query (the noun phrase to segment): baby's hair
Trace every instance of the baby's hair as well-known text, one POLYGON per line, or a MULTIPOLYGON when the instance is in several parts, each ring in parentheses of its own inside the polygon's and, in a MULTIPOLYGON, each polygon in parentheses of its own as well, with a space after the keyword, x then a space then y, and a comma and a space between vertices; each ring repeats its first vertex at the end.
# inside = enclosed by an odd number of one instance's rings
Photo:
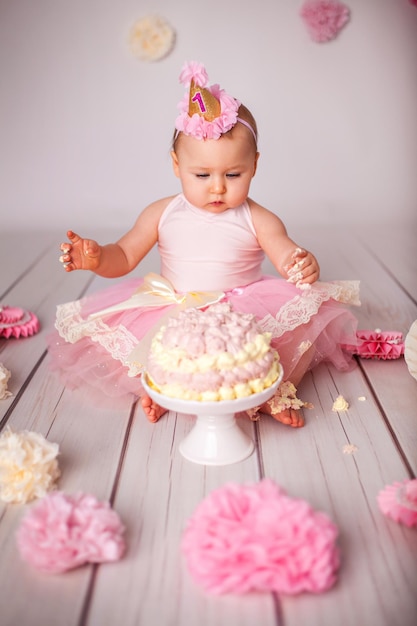
MULTIPOLYGON (((258 133, 256 121, 254 117, 250 111, 245 105, 241 104, 238 110, 238 117, 245 122, 250 125, 254 132, 254 135, 248 128, 247 130, 251 137, 256 151, 257 151, 257 147, 258 133)), ((182 134, 182 133, 177 130, 174 131, 171 144, 171 148, 174 152, 178 144, 178 141, 182 134)), ((234 127, 227 132, 222 136, 232 136, 234 127)))
MULTIPOLYGON (((245 122, 250 126, 253 131, 253 133, 248 129, 254 145, 256 151, 257 151, 258 133, 257 124, 255 119, 253 115, 249 109, 245 105, 241 104, 238 110, 238 118, 245 122)), ((233 128, 228 132, 232 134, 233 128)))

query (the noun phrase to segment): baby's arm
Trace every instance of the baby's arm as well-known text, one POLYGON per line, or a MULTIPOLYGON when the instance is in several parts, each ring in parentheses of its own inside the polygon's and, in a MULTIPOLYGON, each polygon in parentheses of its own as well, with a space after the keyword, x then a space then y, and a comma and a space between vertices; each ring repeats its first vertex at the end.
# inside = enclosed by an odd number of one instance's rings
POLYGON ((159 220, 162 213, 171 198, 166 198, 150 205, 140 214, 133 227, 115 243, 111 243, 103 246, 92 240, 83 238, 71 231, 67 232, 69 242, 62 243, 60 247, 62 254, 59 258, 67 272, 76 270, 89 270, 101 276, 112 278, 122 276, 130 272, 146 255, 157 241, 159 220))
POLYGON ((276 215, 250 200, 252 217, 258 240, 260 245, 279 273, 290 282, 298 285, 311 284, 318 280, 320 271, 319 265, 314 255, 310 252, 301 248, 292 240, 288 237, 286 229, 283 223, 276 215))

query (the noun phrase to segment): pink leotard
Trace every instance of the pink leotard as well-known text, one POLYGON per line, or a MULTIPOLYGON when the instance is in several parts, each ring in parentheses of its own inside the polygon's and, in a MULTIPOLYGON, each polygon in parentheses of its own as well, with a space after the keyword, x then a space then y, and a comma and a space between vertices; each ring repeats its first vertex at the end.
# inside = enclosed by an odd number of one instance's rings
POLYGON ((228 290, 260 280, 262 275, 261 266, 264 259, 264 253, 257 240, 249 206, 247 202, 236 208, 229 209, 221 213, 214 213, 192 206, 181 193, 171 201, 162 215, 159 225, 159 251, 161 259, 161 274, 170 281, 178 292, 228 290))

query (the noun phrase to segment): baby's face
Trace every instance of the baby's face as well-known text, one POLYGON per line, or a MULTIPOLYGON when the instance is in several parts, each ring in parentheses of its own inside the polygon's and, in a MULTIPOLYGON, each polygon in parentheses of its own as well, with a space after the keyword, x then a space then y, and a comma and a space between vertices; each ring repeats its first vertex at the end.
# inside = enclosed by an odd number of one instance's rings
POLYGON ((172 153, 174 172, 180 178, 183 192, 186 198, 192 205, 214 213, 219 213, 238 206, 247 199, 251 180, 255 173, 257 160, 259 154, 255 152, 252 139, 244 126, 237 124, 233 129, 232 133, 215 140, 199 140, 189 136, 181 136, 178 142, 176 152, 172 153))

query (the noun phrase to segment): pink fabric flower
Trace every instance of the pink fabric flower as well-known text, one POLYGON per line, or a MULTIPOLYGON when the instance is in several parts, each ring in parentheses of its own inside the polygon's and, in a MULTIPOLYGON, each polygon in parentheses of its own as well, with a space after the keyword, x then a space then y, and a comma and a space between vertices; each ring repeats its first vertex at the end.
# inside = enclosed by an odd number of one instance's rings
POLYGON ((124 527, 117 513, 112 510, 108 502, 99 502, 94 496, 85 494, 67 495, 61 492, 54 492, 42 499, 39 503, 32 507, 22 521, 17 533, 17 544, 22 558, 39 570, 49 573, 61 573, 89 562, 96 563, 119 560, 124 552, 125 544, 123 539, 124 527))
POLYGON ((192 80, 192 78, 199 87, 205 87, 208 82, 208 76, 205 68, 202 64, 193 61, 185 63, 181 71, 179 78, 180 83, 186 85, 184 86, 189 86, 192 80))
POLYGON ((394 331, 389 331, 383 332, 378 329, 374 331, 366 330, 358 330, 356 334, 358 341, 358 345, 355 352, 362 358, 374 358, 386 360, 399 358, 404 352, 404 345, 402 333, 394 331))
POLYGON ((417 525, 417 479, 405 480, 401 482, 395 482, 381 490, 377 499, 380 510, 387 516, 396 521, 410 527, 417 525))
POLYGON ((316 42, 321 43, 334 39, 349 20, 350 16, 350 11, 348 7, 342 3, 336 0, 307 0, 303 5, 300 12, 301 16, 305 23, 312 39, 316 42))
POLYGON ((188 523, 183 535, 182 547, 191 575, 208 591, 219 594, 231 592, 241 594, 254 590, 294 594, 305 591, 320 592, 329 588, 334 584, 339 563, 339 551, 335 544, 338 532, 336 527, 324 513, 313 511, 306 501, 289 498, 282 489, 270 480, 264 480, 257 484, 241 485, 229 484, 213 492, 199 505, 188 523))

